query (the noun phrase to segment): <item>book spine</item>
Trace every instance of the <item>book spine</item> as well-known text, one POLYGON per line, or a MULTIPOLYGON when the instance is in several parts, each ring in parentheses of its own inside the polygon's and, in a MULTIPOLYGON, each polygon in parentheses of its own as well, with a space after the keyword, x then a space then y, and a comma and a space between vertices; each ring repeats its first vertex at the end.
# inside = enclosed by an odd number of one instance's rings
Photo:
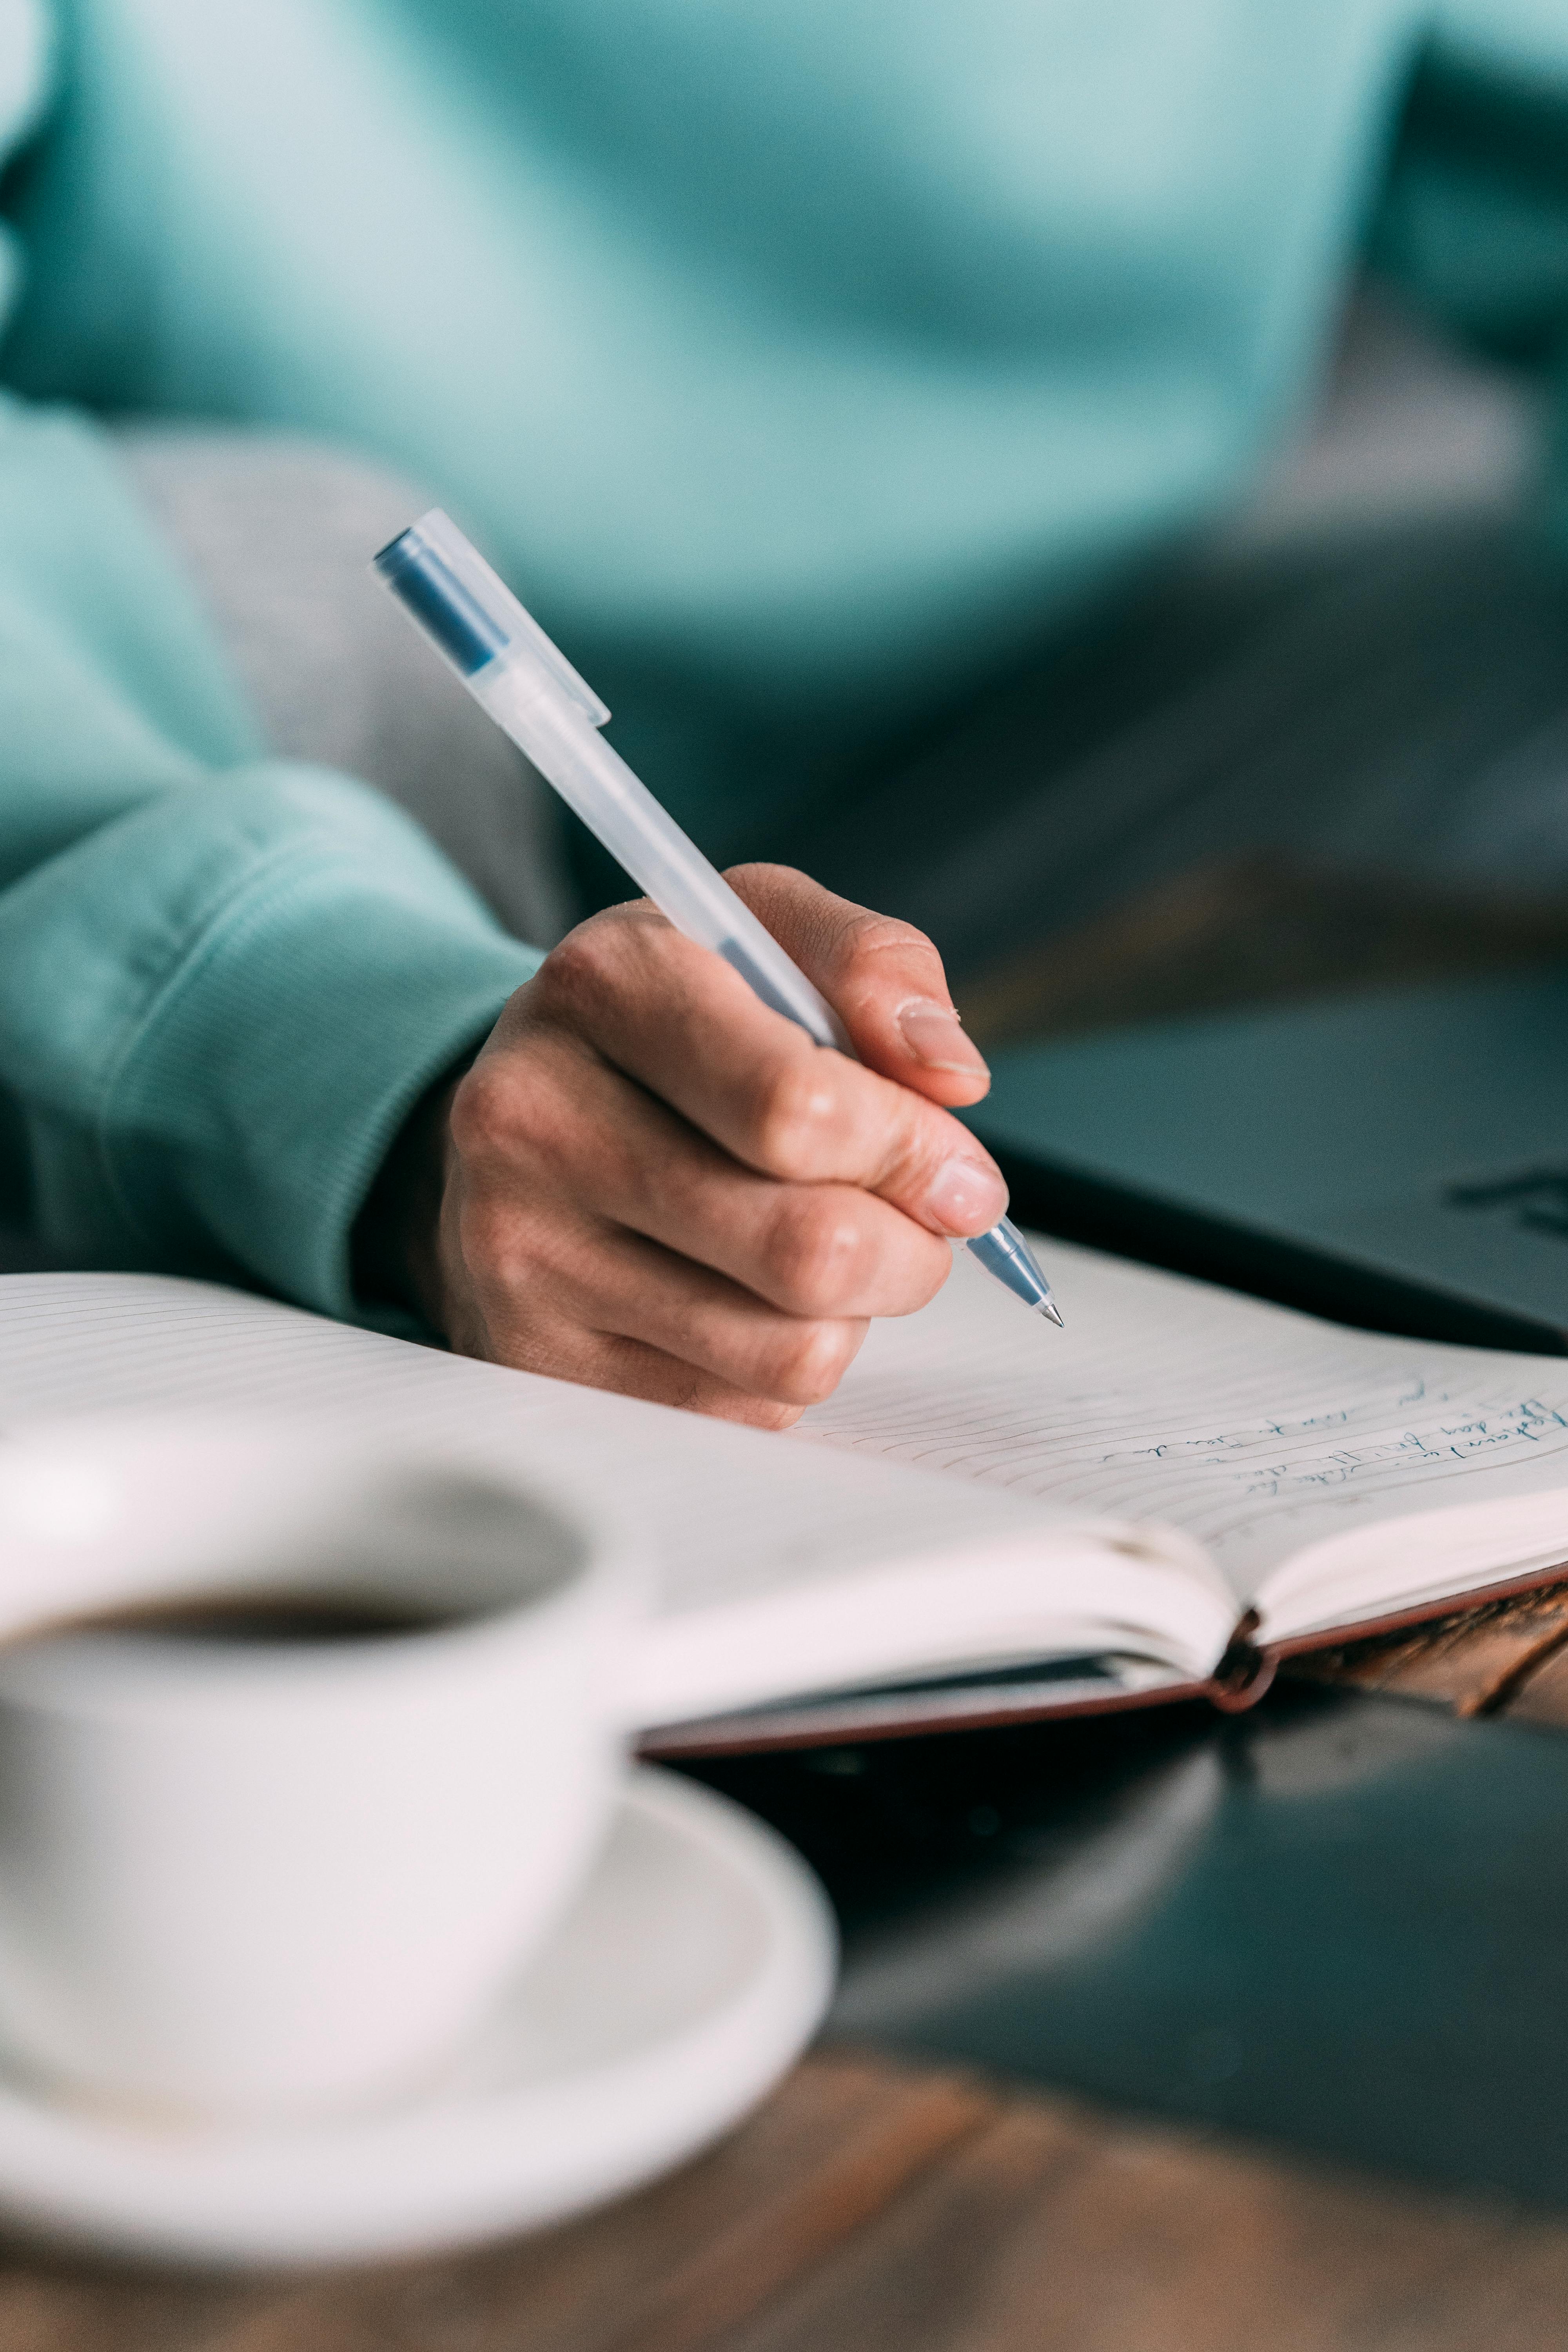
POLYGON ((1250 1609, 1239 1621, 1207 1686, 1211 1702, 1217 1710, 1229 1714, 1240 1713, 1258 1704, 1274 1680, 1277 1665, 1276 1654, 1258 1646, 1254 1639, 1260 1622, 1258 1611, 1250 1609))

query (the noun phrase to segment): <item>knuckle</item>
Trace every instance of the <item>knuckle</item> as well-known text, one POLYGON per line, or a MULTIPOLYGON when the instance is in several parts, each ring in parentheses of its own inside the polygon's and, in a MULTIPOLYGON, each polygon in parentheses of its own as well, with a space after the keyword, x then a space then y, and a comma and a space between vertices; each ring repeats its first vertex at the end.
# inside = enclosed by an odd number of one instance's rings
POLYGON ((845 927, 840 950, 842 966, 847 976, 863 976, 874 969, 879 959, 889 954, 937 956, 933 944, 923 932, 901 919, 868 911, 856 914, 845 927))
POLYGON ((804 1178, 811 1173, 826 1133, 830 1128, 836 1106, 829 1073, 814 1066, 832 1057, 814 1054, 810 1060, 792 1057, 777 1064, 763 1082, 752 1110, 750 1145, 756 1164, 781 1179, 804 1178))
POLYGON ((804 1320, 784 1337, 778 1349, 772 1385, 783 1401, 804 1407, 823 1401, 833 1393, 854 1354, 858 1341, 854 1326, 833 1320, 804 1320))
POLYGON ((876 1189, 896 1199, 908 1199, 920 1192, 947 1152, 930 1108, 915 1094, 900 1088, 889 1105, 881 1138, 875 1180, 876 1189))
POLYGON ((465 1160, 481 1160, 506 1145, 511 1137, 517 1115, 517 1094, 504 1057, 481 1055, 464 1076, 454 1093, 448 1115, 449 1134, 458 1151, 465 1160))
POLYGON ((767 1432, 783 1432, 796 1423, 804 1408, 799 1404, 736 1392, 715 1397, 705 1395, 692 1400, 693 1408, 707 1412, 710 1416, 767 1432))
POLYGON ((809 1198, 786 1202, 775 1218, 768 1240, 766 1257, 771 1296, 789 1311, 805 1316, 821 1316, 835 1312, 847 1288, 849 1275, 859 1255, 859 1235, 853 1223, 835 1202, 809 1198))
POLYGON ((799 878, 792 869, 770 861, 747 860, 731 866, 725 869, 724 878, 742 896, 759 895, 788 886, 799 878))
POLYGON ((519 1243, 518 1220, 509 1202, 484 1196, 464 1202, 458 1220, 458 1237, 463 1263, 479 1280, 507 1279, 514 1270, 519 1243))
POLYGON ((594 1230, 537 1200, 525 1203, 505 1194, 487 1192, 464 1202, 457 1220, 457 1245, 473 1293, 486 1301, 490 1315, 510 1328, 521 1321, 537 1329, 542 1318, 580 1332, 587 1325, 584 1303, 591 1307, 601 1289, 594 1230))
POLYGON ((569 1023, 581 1019, 601 1002, 607 982, 609 946, 606 926, 600 919, 580 925, 551 950, 533 982, 546 1016, 569 1023))

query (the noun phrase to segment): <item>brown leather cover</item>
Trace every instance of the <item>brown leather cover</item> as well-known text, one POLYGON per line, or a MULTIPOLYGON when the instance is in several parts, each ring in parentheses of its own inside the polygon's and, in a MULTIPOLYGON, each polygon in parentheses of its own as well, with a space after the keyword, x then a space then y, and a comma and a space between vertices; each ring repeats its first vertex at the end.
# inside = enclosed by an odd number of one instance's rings
POLYGON ((1058 1679, 932 1685, 910 1691, 854 1693, 818 1701, 759 1707, 648 1729, 637 1740, 638 1753, 652 1759, 678 1759, 865 1742, 1136 1709, 1202 1697, 1225 1713, 1244 1711, 1263 1698, 1280 1660, 1388 1633, 1561 1581, 1568 1572, 1568 1560, 1405 1609, 1259 1647, 1252 1639, 1258 1621, 1255 1611, 1243 1617, 1214 1675, 1203 1681, 1176 1681, 1138 1690, 1095 1691, 1088 1682, 1066 1685, 1058 1679))

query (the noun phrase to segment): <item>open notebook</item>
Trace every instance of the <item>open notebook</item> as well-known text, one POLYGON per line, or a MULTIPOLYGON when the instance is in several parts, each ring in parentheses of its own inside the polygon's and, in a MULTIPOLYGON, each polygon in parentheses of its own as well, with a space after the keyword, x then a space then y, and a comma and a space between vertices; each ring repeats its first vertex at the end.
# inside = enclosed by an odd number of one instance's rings
POLYGON ((224 1407, 366 1418, 389 1435, 506 1448, 604 1498, 647 1531, 662 1568, 662 1597, 633 1666, 626 1713, 650 1752, 678 1753, 855 1737, 1130 1704, 1199 1690, 1236 1706, 1261 1690, 1273 1657, 1568 1571, 1568 1361, 1397 1339, 1343 1329, 1214 1287, 1058 1244, 1044 1244, 1068 1326, 1061 1335, 1020 1310, 960 1251, 946 1289, 918 1317, 878 1325, 836 1396, 787 1436, 764 1435, 448 1356, 208 1286, 140 1276, 32 1275, 0 1279, 0 1433, 80 1411, 224 1407))

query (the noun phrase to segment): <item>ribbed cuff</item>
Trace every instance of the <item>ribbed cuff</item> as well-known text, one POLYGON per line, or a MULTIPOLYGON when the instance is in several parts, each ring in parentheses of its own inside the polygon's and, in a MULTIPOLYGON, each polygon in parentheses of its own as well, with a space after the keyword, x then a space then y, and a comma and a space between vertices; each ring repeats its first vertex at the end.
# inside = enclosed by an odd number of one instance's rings
MULTIPOLYGON (((427 843, 393 810, 365 826, 284 825, 265 846, 258 842, 165 971, 106 1078, 98 1121, 100 1161, 122 1214, 158 1263, 175 1265, 226 1255, 284 1295, 339 1317, 356 1314, 348 1263, 352 1228, 392 1140, 421 1093, 485 1036, 510 993, 537 970, 542 954, 508 937, 427 843)), ((331 780, 339 809, 349 796, 331 780)))

